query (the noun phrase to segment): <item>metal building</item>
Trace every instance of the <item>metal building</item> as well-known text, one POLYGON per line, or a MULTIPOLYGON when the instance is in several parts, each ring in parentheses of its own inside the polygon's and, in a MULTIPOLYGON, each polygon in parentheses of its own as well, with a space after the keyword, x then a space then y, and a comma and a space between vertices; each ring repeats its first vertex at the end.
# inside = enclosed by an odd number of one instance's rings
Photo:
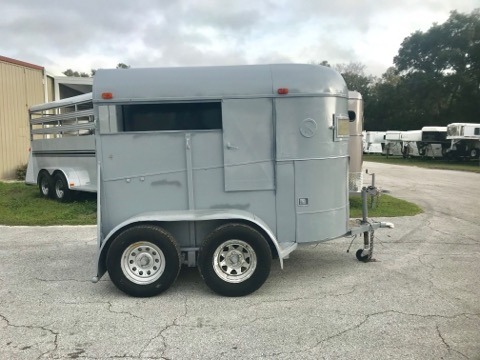
POLYGON ((15 172, 18 166, 27 163, 29 152, 30 141, 29 137, 28 108, 33 105, 43 102, 47 99, 47 89, 45 69, 43 67, 31 64, 6 57, 0 56, 0 179, 10 179, 15 177, 15 172))
POLYGON ((6 57, 0 55, 0 179, 14 179, 17 167, 27 163, 29 154, 30 136, 28 114, 28 108, 34 105, 91 92, 93 80, 92 78, 78 78, 62 76, 55 76, 48 74, 44 67, 6 57))

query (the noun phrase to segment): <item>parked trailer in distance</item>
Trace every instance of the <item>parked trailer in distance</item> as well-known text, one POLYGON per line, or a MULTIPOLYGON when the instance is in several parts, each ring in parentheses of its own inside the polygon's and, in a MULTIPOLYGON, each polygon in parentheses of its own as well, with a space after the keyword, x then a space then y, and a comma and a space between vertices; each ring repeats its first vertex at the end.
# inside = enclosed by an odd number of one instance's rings
POLYGON ((422 141, 422 130, 410 130, 408 131, 402 131, 400 135, 402 142, 402 153, 404 158, 415 157, 419 156, 418 143, 422 141))
POLYGON ((30 153, 26 176, 26 183, 38 185, 41 195, 45 197, 52 197, 60 201, 65 201, 71 198, 72 191, 96 192, 97 184, 95 150, 95 127, 92 94, 90 93, 48 103, 34 106, 29 109, 30 139, 31 143, 30 153))
POLYGON ((385 143, 385 136, 386 132, 382 131, 367 131, 365 134, 365 140, 364 153, 369 154, 380 154, 384 151, 385 143))
POLYGON ((93 101, 97 124, 96 138, 98 169, 98 236, 97 281, 108 271, 112 282, 124 292, 136 296, 153 296, 165 290, 175 281, 181 265, 197 266, 206 284, 216 293, 228 296, 242 296, 257 290, 268 278, 272 257, 279 258, 282 268, 284 259, 301 244, 317 243, 348 235, 363 235, 364 247, 356 252, 358 260, 367 261, 371 256, 374 230, 391 224, 367 221, 366 214, 358 226, 349 226, 348 151, 349 127, 347 86, 341 75, 331 68, 312 65, 285 64, 281 65, 266 65, 110 70, 97 70, 93 86, 93 101))
POLYGON ((448 156, 457 157, 463 157, 475 159, 479 159, 480 149, 480 124, 470 123, 453 123, 448 125, 447 126, 447 135, 446 139, 450 141, 450 146, 447 152, 448 156))
POLYGON ((447 131, 447 127, 428 126, 422 127, 422 140, 418 144, 418 149, 420 156, 425 157, 440 158, 446 155, 448 149, 451 143, 446 139, 447 131))
POLYGON ((387 156, 402 156, 402 148, 401 131, 397 131, 391 130, 390 131, 386 131, 385 136, 385 145, 382 153, 387 156))
POLYGON ((348 152, 350 157, 349 166, 349 189, 351 193, 360 193, 363 187, 363 170, 362 172, 363 159, 363 99, 361 94, 356 91, 348 91, 348 107, 350 123, 349 127, 350 129, 350 136, 348 146, 348 152))

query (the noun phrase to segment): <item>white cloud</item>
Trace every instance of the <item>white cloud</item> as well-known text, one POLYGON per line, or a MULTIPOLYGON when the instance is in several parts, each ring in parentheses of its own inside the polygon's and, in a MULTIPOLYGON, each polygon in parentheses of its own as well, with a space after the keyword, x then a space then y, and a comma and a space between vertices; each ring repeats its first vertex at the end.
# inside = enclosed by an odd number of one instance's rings
POLYGON ((70 2, 52 0, 47 3, 34 0, 19 0, 0 4, 2 16, 0 54, 41 65, 58 74, 68 68, 88 72, 93 68, 113 67, 121 61, 134 67, 231 64, 282 62, 306 62, 327 60, 330 64, 360 62, 367 66, 366 72, 380 75, 391 65, 403 39, 416 30, 427 30, 434 22, 443 23, 452 9, 468 13, 480 5, 480 0, 427 0, 381 1, 375 0, 355 1, 351 0, 337 1, 303 0, 296 1, 278 0, 239 1, 217 0, 163 0, 152 2, 134 2, 126 0, 113 0, 70 2))

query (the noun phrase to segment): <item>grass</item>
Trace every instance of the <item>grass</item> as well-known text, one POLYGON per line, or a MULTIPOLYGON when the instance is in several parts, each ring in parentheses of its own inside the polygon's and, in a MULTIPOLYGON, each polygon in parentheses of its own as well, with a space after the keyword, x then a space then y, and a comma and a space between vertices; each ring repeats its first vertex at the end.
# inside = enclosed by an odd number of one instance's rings
POLYGON ((87 225, 96 223, 96 197, 92 194, 83 194, 77 197, 76 201, 69 203, 62 203, 49 199, 42 198, 39 193, 38 188, 34 186, 28 186, 23 183, 8 183, 0 182, 0 225, 7 225, 87 225))
MULTIPOLYGON (((41 197, 36 186, 27 186, 23 183, 8 183, 0 182, 0 225, 14 226, 19 225, 35 226, 58 225, 87 225, 96 224, 96 198, 94 194, 77 194, 75 202, 63 203, 41 197)), ((383 195, 376 199, 374 208, 369 210, 369 217, 379 216, 384 217, 415 215, 423 211, 414 204, 387 195, 383 195)), ((362 206, 360 196, 355 196, 350 199, 351 217, 361 217, 362 206)))
MULTIPOLYGON (((417 215, 424 211, 420 207, 413 203, 390 196, 391 195, 381 194, 380 196, 372 198, 368 195, 368 217, 386 217, 409 216, 417 215)), ((350 196, 350 217, 355 218, 362 218, 362 203, 361 196, 350 196)))
POLYGON ((411 158, 405 159, 400 156, 391 156, 387 157, 379 154, 364 154, 363 159, 366 161, 408 166, 414 166, 433 169, 464 171, 480 173, 480 167, 478 159, 477 160, 463 161, 450 161, 442 159, 423 158, 411 158))

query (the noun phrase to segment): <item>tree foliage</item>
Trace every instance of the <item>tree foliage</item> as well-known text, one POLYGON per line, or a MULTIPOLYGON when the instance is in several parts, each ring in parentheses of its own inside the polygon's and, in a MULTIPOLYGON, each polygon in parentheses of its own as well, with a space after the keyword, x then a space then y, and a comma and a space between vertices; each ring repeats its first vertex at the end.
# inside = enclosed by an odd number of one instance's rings
POLYGON ((73 77, 89 77, 91 76, 87 73, 83 72, 74 71, 71 69, 68 69, 62 73, 66 76, 73 77))
MULTIPOLYGON (((71 69, 68 69, 62 73, 66 76, 73 77, 93 77, 95 74, 97 70, 98 69, 91 69, 91 70, 90 74, 84 72, 74 71, 71 69)), ((123 63, 119 63, 116 65, 116 69, 129 69, 131 65, 127 65, 123 63)))
POLYGON ((405 38, 394 61, 395 67, 388 70, 374 87, 372 94, 372 104, 365 112, 370 121, 365 127, 370 130, 407 130, 420 129, 426 125, 444 126, 453 122, 480 122, 480 10, 476 9, 470 14, 463 14, 453 11, 447 21, 442 24, 435 24, 425 32, 417 31, 405 38))

